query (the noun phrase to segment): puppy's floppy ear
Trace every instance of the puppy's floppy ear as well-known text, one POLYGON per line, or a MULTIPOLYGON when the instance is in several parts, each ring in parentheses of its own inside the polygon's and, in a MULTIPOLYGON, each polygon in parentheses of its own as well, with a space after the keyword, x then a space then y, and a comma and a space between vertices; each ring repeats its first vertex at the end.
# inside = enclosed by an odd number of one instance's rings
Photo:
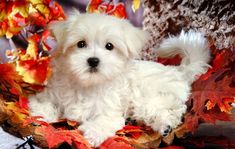
POLYGON ((69 47, 66 47, 67 38, 66 38, 68 34, 68 31, 70 27, 73 23, 77 17, 80 13, 78 10, 74 9, 71 13, 72 14, 69 14, 67 19, 66 20, 53 22, 50 24, 48 28, 52 33, 56 39, 57 43, 57 51, 61 52, 65 52, 65 50, 69 47))
POLYGON ((125 37, 125 41, 127 45, 128 51, 128 56, 131 58, 139 58, 139 54, 142 49, 147 41, 149 37, 149 36, 148 32, 144 31, 139 28, 135 27, 130 24, 126 25, 124 30, 125 32, 124 31, 125 37))
POLYGON ((64 38, 65 38, 67 33, 66 34, 67 27, 67 23, 64 19, 64 21, 53 22, 48 26, 50 27, 48 27, 50 31, 51 31, 55 38, 57 42, 57 46, 56 50, 62 51, 64 47, 63 46, 64 38))

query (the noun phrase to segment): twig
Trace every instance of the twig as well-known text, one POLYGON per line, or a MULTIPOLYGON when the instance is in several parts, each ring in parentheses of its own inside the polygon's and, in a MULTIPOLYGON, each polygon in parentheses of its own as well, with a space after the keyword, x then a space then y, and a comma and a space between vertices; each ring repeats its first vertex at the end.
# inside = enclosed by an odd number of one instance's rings
POLYGON ((27 139, 23 144, 19 145, 16 149, 28 149, 24 146, 28 144, 30 148, 31 149, 35 149, 33 145, 33 141, 32 137, 28 137, 30 138, 25 138, 27 139))

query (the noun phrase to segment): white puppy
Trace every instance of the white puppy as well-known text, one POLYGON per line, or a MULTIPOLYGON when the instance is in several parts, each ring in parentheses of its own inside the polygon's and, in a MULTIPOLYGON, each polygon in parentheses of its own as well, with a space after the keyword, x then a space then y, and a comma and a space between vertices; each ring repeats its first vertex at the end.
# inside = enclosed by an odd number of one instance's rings
POLYGON ((174 37, 164 40, 158 51, 159 55, 166 56, 171 56, 179 53, 184 57, 181 65, 177 67, 169 66, 164 66, 158 63, 138 60, 134 60, 148 39, 147 33, 133 26, 126 20, 100 14, 80 14, 76 13, 68 17, 68 20, 59 23, 52 26, 52 30, 58 42, 58 50, 62 54, 55 59, 53 75, 44 91, 30 98, 30 108, 32 115, 39 115, 43 116, 45 120, 50 122, 57 121, 60 117, 82 122, 78 129, 82 131, 86 137, 93 146, 98 146, 107 138, 115 135, 115 132, 123 127, 125 123, 125 118, 131 117, 135 119, 142 120, 148 125, 165 136, 174 128, 180 124, 182 116, 186 112, 186 107, 185 103, 190 95, 190 86, 197 76, 205 72, 208 66, 209 54, 205 38, 199 33, 191 31, 187 33, 182 32, 179 37, 174 37))

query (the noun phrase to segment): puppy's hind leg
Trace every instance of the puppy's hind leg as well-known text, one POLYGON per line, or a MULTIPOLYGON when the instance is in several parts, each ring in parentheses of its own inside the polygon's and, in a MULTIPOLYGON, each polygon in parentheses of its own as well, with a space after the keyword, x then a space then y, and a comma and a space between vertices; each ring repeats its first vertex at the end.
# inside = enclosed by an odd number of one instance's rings
POLYGON ((145 122, 147 126, 151 126, 152 129, 156 131, 160 132, 163 137, 167 136, 171 131, 173 129, 177 127, 181 122, 182 117, 186 110, 186 105, 180 102, 181 101, 174 100, 174 96, 173 96, 169 94, 162 97, 160 95, 159 97, 148 100, 148 102, 143 103, 138 106, 135 107, 134 112, 134 118, 141 120, 145 122))
POLYGON ((187 107, 183 107, 179 109, 173 109, 159 110, 161 111, 157 117, 153 117, 157 119, 152 119, 152 120, 149 124, 155 131, 159 131, 163 137, 167 136, 172 130, 172 129, 176 128, 180 123, 181 125, 181 119, 184 112, 186 108, 187 107))
POLYGON ((125 121, 123 117, 117 115, 109 116, 105 115, 107 116, 101 115, 103 116, 99 116, 94 119, 87 121, 83 122, 81 126, 79 126, 79 130, 81 130, 82 131, 84 136, 89 142, 93 147, 97 147, 104 141, 110 137, 114 136, 116 131, 120 130, 125 125, 125 121))

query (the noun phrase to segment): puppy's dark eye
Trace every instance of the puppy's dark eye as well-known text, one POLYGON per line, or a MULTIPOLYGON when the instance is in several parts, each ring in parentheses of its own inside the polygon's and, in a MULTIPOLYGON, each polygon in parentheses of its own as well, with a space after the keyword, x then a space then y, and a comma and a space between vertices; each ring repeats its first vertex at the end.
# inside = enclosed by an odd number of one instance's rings
POLYGON ((111 51, 111 49, 112 51, 114 47, 113 44, 108 42, 105 46, 106 49, 111 51))
POLYGON ((79 48, 83 48, 87 46, 86 42, 83 40, 81 42, 80 40, 77 44, 78 49, 79 48))

